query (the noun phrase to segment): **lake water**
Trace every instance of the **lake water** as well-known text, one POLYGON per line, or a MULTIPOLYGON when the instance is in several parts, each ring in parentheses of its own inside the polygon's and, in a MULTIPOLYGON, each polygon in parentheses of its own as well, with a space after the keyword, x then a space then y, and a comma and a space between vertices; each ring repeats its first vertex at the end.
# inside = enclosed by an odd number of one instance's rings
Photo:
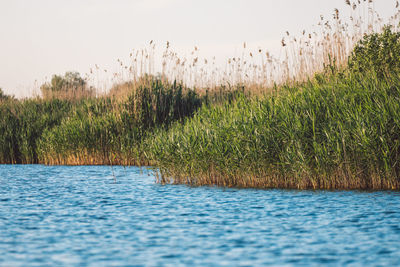
POLYGON ((132 168, 97 166, 69 167, 47 167, 39 165, 26 165, 20 166, 0 165, 0 266, 83 266, 127 266, 199 265, 225 266, 296 265, 370 265, 400 265, 400 192, 346 192, 230 189, 207 187, 196 188, 177 185, 158 185, 149 171, 132 168))

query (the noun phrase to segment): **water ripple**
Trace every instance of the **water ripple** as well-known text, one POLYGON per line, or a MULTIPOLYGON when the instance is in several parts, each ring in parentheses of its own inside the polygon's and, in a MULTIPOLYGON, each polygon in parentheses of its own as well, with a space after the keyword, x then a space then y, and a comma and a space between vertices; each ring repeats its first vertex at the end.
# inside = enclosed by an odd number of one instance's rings
POLYGON ((224 266, 294 265, 316 266, 321 265, 400 265, 400 192, 350 192, 267 190, 244 190, 209 187, 193 188, 185 186, 159 186, 149 171, 132 168, 95 166, 69 167, 48 167, 37 165, 12 166, 2 164, 0 171, 0 266, 56 266, 60 265, 77 266, 116 266, 203 265, 224 266))

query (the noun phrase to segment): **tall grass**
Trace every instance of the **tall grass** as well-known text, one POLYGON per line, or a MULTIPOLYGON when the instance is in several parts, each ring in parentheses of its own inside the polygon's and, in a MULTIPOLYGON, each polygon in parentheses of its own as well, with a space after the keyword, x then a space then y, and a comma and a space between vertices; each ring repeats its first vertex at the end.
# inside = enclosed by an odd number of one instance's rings
POLYGON ((121 85, 126 90, 123 94, 130 93, 125 97, 110 95, 96 98, 75 94, 76 90, 72 90, 71 94, 63 87, 59 90, 49 90, 55 91, 57 95, 45 95, 43 99, 17 100, 4 95, 0 101, 0 155, 0 163, 33 163, 78 165, 87 164, 104 164, 147 165, 151 163, 144 147, 144 141, 154 129, 159 128, 166 130, 171 123, 191 116, 202 105, 208 105, 226 101, 233 101, 243 89, 242 87, 228 88, 221 86, 220 90, 206 91, 201 94, 176 82, 170 83, 159 78, 151 76, 145 76, 140 83, 126 83, 121 85))
POLYGON ((4 101, 0 101, 0 163, 39 163, 37 151, 38 140, 41 138, 42 132, 53 127, 61 122, 62 118, 67 114, 71 108, 71 102, 56 99, 50 100, 32 99, 20 101, 13 99, 8 99, 4 101))
POLYGON ((185 117, 191 116, 202 104, 206 98, 199 95, 195 92, 176 83, 166 83, 154 78, 141 86, 133 90, 127 99, 121 100, 110 98, 99 98, 86 101, 73 112, 71 116, 64 119, 61 124, 51 129, 47 129, 43 134, 39 148, 41 162, 48 164, 113 164, 136 165, 145 165, 150 164, 141 146, 143 141, 152 130, 157 127, 165 129, 174 121, 178 121, 185 117))
POLYGON ((365 76, 357 73, 345 78, 333 77, 326 78, 322 76, 303 85, 281 88, 279 95, 257 99, 244 98, 230 104, 202 108, 192 119, 188 119, 185 124, 176 124, 168 131, 160 131, 151 139, 150 150, 161 172, 160 183, 185 183, 193 185, 214 185, 240 187, 274 188, 353 189, 400 189, 400 138, 400 74, 392 75, 390 81, 378 79, 372 72, 365 76))
POLYGON ((272 95, 251 99, 244 97, 238 101, 219 106, 203 107, 192 119, 188 119, 185 124, 176 124, 168 131, 159 131, 152 140, 150 149, 161 172, 160 182, 186 183, 196 185, 214 185, 248 187, 316 188, 325 189, 400 189, 400 70, 399 65, 400 33, 392 31, 391 27, 386 27, 382 33, 367 35, 355 48, 349 60, 349 66, 341 71, 333 64, 327 67, 324 73, 318 74, 309 82, 282 87, 272 95))
POLYGON ((217 68, 215 61, 199 57, 199 49, 195 47, 189 58, 181 58, 167 45, 162 57, 161 72, 156 74, 155 44, 151 41, 148 48, 131 53, 131 65, 125 65, 119 60, 122 69, 121 76, 126 79, 114 85, 108 94, 95 96, 94 91, 77 73, 66 73, 64 77, 55 75, 50 82, 41 87, 43 99, 17 100, 0 94, 0 163, 34 163, 79 165, 94 164, 154 165, 160 168, 160 182, 247 187, 374 189, 399 189, 399 128, 400 36, 398 32, 399 13, 398 4, 392 18, 385 25, 374 10, 373 1, 346 1, 351 11, 350 22, 343 22, 339 10, 334 11, 332 20, 321 19, 314 31, 295 37, 288 32, 282 40, 281 56, 277 59, 265 50, 249 51, 244 42, 242 55, 228 60, 226 69, 217 68))
MULTIPOLYGON (((200 52, 201 48, 195 46, 188 56, 181 56, 175 51, 168 41, 158 57, 159 50, 152 40, 146 48, 134 50, 130 53, 130 62, 124 62, 118 59, 121 68, 120 72, 112 74, 117 82, 123 80, 137 83, 146 75, 159 76, 164 81, 177 81, 188 87, 201 91, 205 88, 212 89, 218 88, 222 85, 244 85, 247 91, 254 93, 269 93, 275 85, 282 85, 292 82, 305 81, 316 73, 321 72, 326 66, 334 64, 337 68, 344 67, 347 63, 348 57, 357 43, 366 35, 382 32, 384 25, 392 25, 396 32, 399 26, 400 10, 396 1, 388 1, 387 6, 393 6, 393 16, 386 20, 382 19, 375 9, 375 1, 346 1, 350 16, 346 17, 342 14, 346 13, 335 8, 330 17, 321 17, 309 31, 304 30, 297 34, 286 32, 281 41, 281 48, 279 54, 271 54, 267 48, 260 47, 256 49, 252 49, 244 42, 242 52, 227 59, 224 66, 219 65, 216 57, 208 58, 202 57, 200 52)), ((103 71, 98 65, 90 73, 93 74, 103 71)))

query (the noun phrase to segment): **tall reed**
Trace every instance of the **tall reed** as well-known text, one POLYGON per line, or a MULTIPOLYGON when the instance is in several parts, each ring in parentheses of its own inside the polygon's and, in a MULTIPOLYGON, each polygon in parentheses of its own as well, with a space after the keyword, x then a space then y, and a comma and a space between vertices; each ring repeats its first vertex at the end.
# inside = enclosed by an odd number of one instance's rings
POLYGON ((176 124, 168 131, 160 131, 151 139, 150 150, 156 163, 160 168, 160 183, 187 183, 193 185, 219 185, 224 186, 270 188, 357 189, 400 189, 400 70, 399 66, 400 54, 391 52, 400 50, 400 35, 387 26, 383 33, 367 35, 356 47, 350 58, 350 65, 344 69, 340 69, 334 64, 327 66, 324 72, 305 82, 281 87, 271 95, 254 98, 243 97, 238 101, 210 107, 203 107, 192 119, 188 119, 185 124, 176 124))
MULTIPOLYGON (((134 50, 130 53, 130 62, 123 62, 118 59, 121 69, 120 73, 113 73, 115 81, 128 81, 134 84, 140 82, 145 75, 158 76, 164 81, 177 81, 188 87, 195 88, 200 92, 205 89, 211 90, 217 89, 221 86, 244 85, 247 91, 254 93, 261 93, 270 92, 274 85, 282 85, 292 82, 305 81, 316 73, 321 72, 326 66, 334 64, 337 68, 343 67, 347 64, 347 60, 354 47, 365 35, 382 32, 384 25, 391 25, 396 32, 399 26, 400 10, 396 0, 386 4, 393 6, 394 14, 386 20, 382 19, 375 9, 375 4, 373 0, 363 1, 345 1, 351 17, 344 17, 339 9, 334 10, 331 18, 321 17, 317 24, 309 31, 304 30, 300 33, 294 35, 288 32, 283 36, 279 55, 275 55, 269 52, 267 48, 262 47, 251 51, 245 42, 241 53, 228 59, 223 67, 216 63, 216 57, 208 58, 200 57, 200 48, 195 46, 188 56, 180 56, 171 46, 168 41, 160 58, 156 56, 158 51, 155 44, 152 40, 146 48, 134 50)), ((101 69, 96 65, 95 72, 101 69)))
POLYGON ((60 125, 45 131, 41 140, 39 149, 41 162, 48 164, 109 164, 140 165, 149 163, 141 146, 143 140, 156 127, 166 129, 170 123, 192 115, 202 104, 206 98, 200 96, 192 90, 186 88, 176 82, 171 84, 163 82, 159 79, 151 78, 147 84, 131 90, 129 97, 123 101, 111 98, 99 98, 86 101, 74 111, 72 115, 64 119, 60 125))
POLYGON ((33 99, 25 100, 20 100, 10 99, 5 101, 0 102, 0 163, 38 163, 37 146, 38 140, 41 138, 42 132, 53 127, 61 122, 62 118, 68 113, 71 107, 71 102, 56 99, 50 100, 33 99))
POLYGON ((185 124, 176 124, 168 131, 159 131, 151 140, 150 151, 156 164, 160 168, 162 177, 161 182, 186 183, 193 185, 214 185, 244 187, 263 187, 339 189, 400 189, 400 183, 400 145, 399 141, 400 119, 400 75, 392 76, 392 82, 382 81, 373 76, 367 78, 356 76, 344 79, 333 79, 329 81, 314 81, 302 86, 281 88, 281 95, 252 100, 243 97, 240 101, 220 106, 204 107, 191 119, 187 120, 185 124))
MULTIPOLYGON (((350 21, 344 22, 338 9, 333 12, 333 20, 322 19, 312 32, 304 32, 296 37, 287 32, 281 43, 281 57, 275 57, 262 48, 251 52, 244 42, 242 56, 229 58, 225 69, 218 67, 213 59, 199 58, 199 48, 195 47, 189 57, 182 58, 167 44, 161 60, 161 69, 157 70, 154 42, 150 42, 148 48, 131 52, 131 63, 125 65, 120 59, 121 73, 114 74, 116 85, 105 95, 96 94, 87 84, 89 78, 82 79, 75 72, 53 77, 52 81, 42 86, 43 99, 17 100, 3 97, 0 101, 0 163, 89 164, 155 164, 161 168, 160 181, 199 185, 210 184, 229 186, 258 187, 325 188, 361 188, 386 189, 399 188, 399 121, 399 67, 396 55, 400 54, 398 39, 399 10, 397 5, 393 16, 385 23, 375 12, 372 1, 346 1, 351 11, 350 21)), ((98 65, 92 73, 101 71, 98 65)))

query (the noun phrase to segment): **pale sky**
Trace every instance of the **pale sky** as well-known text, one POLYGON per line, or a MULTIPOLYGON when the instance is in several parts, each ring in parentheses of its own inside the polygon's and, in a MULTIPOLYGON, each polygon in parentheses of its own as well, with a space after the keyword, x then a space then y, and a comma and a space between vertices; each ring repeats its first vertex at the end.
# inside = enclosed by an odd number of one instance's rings
MULTIPOLYGON (((127 59, 132 49, 139 49, 146 46, 150 40, 154 40, 161 47, 168 41, 175 50, 183 55, 188 53, 197 45, 205 56, 223 58, 234 56, 245 42, 256 48, 260 47, 275 52, 279 51, 280 41, 286 30, 296 35, 318 23, 320 15, 331 16, 334 9, 347 10, 343 0, 181 0, 0 0, 0 86, 5 92, 20 96, 28 96, 47 78, 54 74, 63 74, 67 71, 74 70, 85 74, 96 64, 104 68, 113 69, 117 64, 117 59, 127 59)), ((376 9, 382 16, 393 15, 395 0, 375 0, 376 9)))

